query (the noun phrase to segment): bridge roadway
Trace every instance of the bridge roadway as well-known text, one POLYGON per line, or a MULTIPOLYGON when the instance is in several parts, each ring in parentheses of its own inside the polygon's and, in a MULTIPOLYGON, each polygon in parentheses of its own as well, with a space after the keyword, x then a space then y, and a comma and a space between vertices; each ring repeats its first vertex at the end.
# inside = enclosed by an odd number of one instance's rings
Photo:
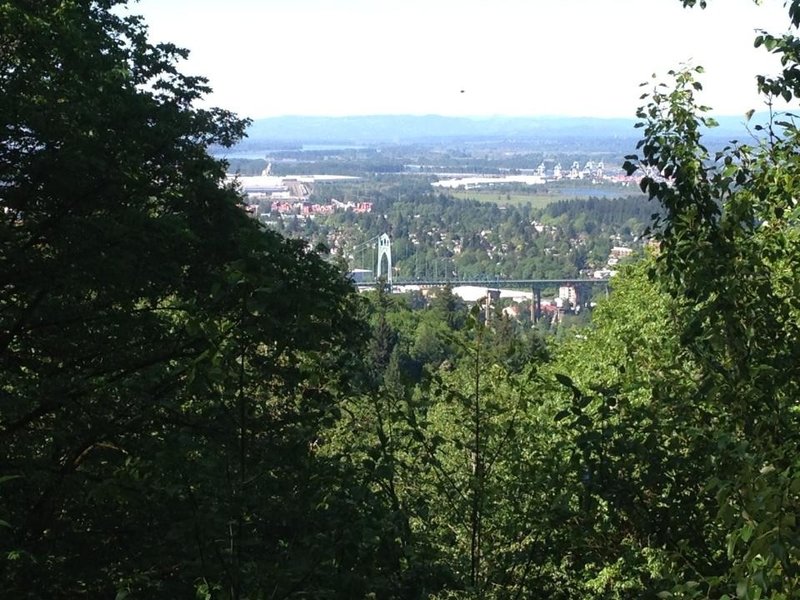
MULTIPOLYGON (((554 279, 508 279, 494 278, 472 279, 441 279, 425 278, 421 279, 393 278, 391 283, 392 287, 401 286, 442 287, 446 285, 454 286, 476 286, 497 289, 501 288, 516 289, 520 288, 527 289, 541 289, 550 287, 571 285, 576 286, 609 286, 609 279, 580 279, 576 278, 554 279)), ((376 281, 368 282, 360 282, 356 284, 360 288, 375 287, 376 281)))

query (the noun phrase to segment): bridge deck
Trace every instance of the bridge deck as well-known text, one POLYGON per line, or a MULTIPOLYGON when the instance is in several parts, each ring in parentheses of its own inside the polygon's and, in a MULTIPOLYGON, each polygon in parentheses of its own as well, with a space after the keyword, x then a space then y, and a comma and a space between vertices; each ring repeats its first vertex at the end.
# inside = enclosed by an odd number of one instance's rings
MULTIPOLYGON (((407 286, 438 287, 447 285, 454 286, 472 286, 496 288, 522 287, 529 288, 540 288, 567 285, 609 285, 609 279, 579 279, 575 278, 555 279, 501 279, 497 278, 477 279, 407 279, 393 279, 392 286, 407 286)), ((372 287, 378 282, 373 280, 369 282, 358 282, 357 287, 372 287)))

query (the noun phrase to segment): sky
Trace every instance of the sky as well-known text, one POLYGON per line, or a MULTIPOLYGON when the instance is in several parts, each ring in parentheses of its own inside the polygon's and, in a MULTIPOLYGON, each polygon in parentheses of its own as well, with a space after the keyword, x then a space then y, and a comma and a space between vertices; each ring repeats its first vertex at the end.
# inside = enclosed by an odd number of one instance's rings
POLYGON ((293 115, 331 116, 393 114, 434 114, 454 116, 555 116, 634 117, 643 89, 638 85, 685 63, 704 66, 702 99, 717 115, 741 115, 751 109, 762 110, 765 104, 755 91, 755 74, 777 72, 776 57, 752 46, 756 28, 782 34, 789 22, 781 0, 766 0, 759 7, 751 0, 709 0, 708 10, 682 8, 679 0, 142 0, 131 3, 127 11, 144 16, 153 42, 170 41, 192 52, 180 67, 183 73, 208 77, 214 91, 206 102, 251 118, 293 115))

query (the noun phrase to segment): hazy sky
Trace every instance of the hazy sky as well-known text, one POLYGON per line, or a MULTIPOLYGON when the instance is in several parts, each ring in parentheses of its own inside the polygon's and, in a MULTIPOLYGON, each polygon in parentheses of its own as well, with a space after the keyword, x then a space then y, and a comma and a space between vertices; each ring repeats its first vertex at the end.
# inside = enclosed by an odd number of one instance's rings
POLYGON ((776 71, 777 60, 752 45, 756 27, 782 33, 788 22, 781 0, 766 0, 760 8, 750 0, 710 0, 707 11, 682 9, 679 0, 141 0, 128 10, 145 16, 153 41, 171 41, 192 51, 189 60, 181 66, 184 73, 208 76, 214 91, 209 103, 236 111, 242 116, 404 114, 633 117, 641 92, 639 83, 688 61, 705 66, 703 99, 718 114, 737 115, 764 105, 755 92, 754 74, 776 71))

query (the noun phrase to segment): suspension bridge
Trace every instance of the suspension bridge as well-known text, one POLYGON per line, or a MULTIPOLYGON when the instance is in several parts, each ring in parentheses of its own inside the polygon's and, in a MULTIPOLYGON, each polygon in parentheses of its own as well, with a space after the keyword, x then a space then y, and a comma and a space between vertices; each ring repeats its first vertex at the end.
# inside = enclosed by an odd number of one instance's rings
POLYGON ((455 270, 446 268, 446 264, 434 265, 433 269, 427 269, 409 277, 398 276, 393 270, 391 238, 386 234, 382 234, 354 247, 348 257, 354 284, 360 289, 374 288, 380 281, 391 290, 402 291, 411 288, 423 289, 450 286, 474 286, 495 290, 504 289, 525 291, 531 294, 531 316, 536 321, 542 314, 542 291, 562 287, 572 287, 578 299, 587 299, 592 297, 592 292, 598 290, 607 294, 609 290, 609 280, 592 278, 528 279, 508 278, 490 274, 482 275, 459 276, 455 270))

